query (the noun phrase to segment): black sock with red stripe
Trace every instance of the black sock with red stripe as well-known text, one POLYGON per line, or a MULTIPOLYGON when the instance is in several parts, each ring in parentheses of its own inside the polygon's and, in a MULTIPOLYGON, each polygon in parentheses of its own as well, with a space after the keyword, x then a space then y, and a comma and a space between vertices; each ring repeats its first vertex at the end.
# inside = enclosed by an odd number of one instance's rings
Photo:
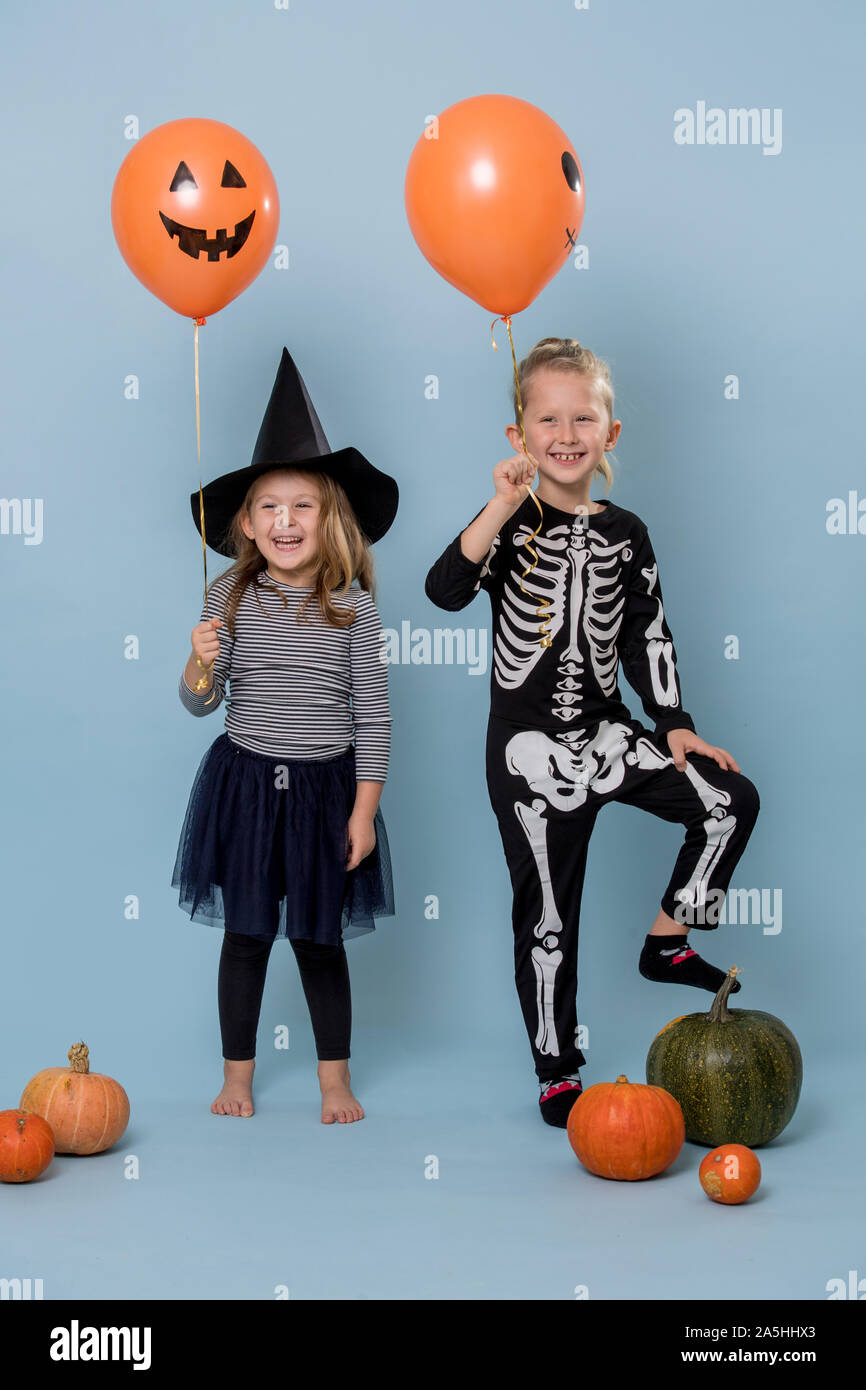
MULTIPOLYGON (((704 961, 688 944, 688 934, 647 935, 639 960, 639 970, 641 975, 650 980, 686 984, 704 988, 715 994, 726 977, 726 972, 704 961)), ((734 983, 731 993, 738 991, 741 986, 738 980, 734 983)))
POLYGON ((582 1084, 579 1071, 553 1079, 539 1082, 540 1089, 539 1104, 542 1116, 548 1124, 565 1129, 571 1108, 582 1091, 582 1084))

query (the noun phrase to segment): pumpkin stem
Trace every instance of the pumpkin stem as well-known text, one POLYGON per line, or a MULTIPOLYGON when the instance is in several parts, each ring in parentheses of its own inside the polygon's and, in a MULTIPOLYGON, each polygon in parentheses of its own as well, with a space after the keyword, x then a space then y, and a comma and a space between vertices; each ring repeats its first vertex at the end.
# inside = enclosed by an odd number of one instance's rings
POLYGON ((732 1016, 727 1007, 727 1000, 738 973, 738 966, 733 966, 729 970, 716 995, 706 1017, 708 1022, 721 1022, 730 1021, 732 1016))
POLYGON ((89 1053, 87 1045, 82 1042, 73 1045, 68 1052, 68 1058, 72 1071, 80 1073, 89 1073, 89 1053))
POLYGON ((624 1074, 620 1074, 616 1079, 617 1083, 627 1083, 627 1078, 624 1074))

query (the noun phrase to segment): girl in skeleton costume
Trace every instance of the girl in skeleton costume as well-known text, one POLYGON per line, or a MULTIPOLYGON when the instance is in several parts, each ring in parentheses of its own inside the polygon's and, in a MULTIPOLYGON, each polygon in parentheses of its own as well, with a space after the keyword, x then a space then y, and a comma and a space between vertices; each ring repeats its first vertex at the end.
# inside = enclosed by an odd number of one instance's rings
POLYGON ((637 964, 643 977, 717 990, 725 973, 706 962, 687 944, 690 926, 714 930, 729 882, 760 810, 757 790, 726 751, 703 741, 682 705, 674 644, 664 613, 656 559, 644 521, 615 503, 590 501, 589 488, 595 472, 613 481, 606 453, 615 445, 622 423, 613 419, 613 392, 606 364, 573 340, 545 339, 518 366, 526 446, 515 423, 505 433, 517 452, 494 469, 495 495, 445 550, 426 575, 426 594, 439 608, 463 609, 483 587, 490 595, 493 631, 491 703, 486 742, 486 780, 512 882, 515 981, 541 1089, 539 1102, 544 1120, 562 1128, 581 1088, 576 1006, 578 924, 588 845, 597 813, 610 800, 632 805, 685 827, 685 838, 637 964), (620 664, 653 727, 632 718, 616 683, 620 664), (540 483, 532 495, 528 486, 537 470, 540 483))

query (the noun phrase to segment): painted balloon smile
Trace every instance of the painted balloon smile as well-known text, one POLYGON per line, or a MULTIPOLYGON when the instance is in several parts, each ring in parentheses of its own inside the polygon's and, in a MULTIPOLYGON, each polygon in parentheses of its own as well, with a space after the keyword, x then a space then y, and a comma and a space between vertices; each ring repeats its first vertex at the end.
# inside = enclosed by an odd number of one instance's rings
POLYGON ((223 251, 230 260, 242 248, 250 232, 255 215, 255 209, 249 216, 236 224, 232 235, 228 236, 225 228, 219 228, 214 238, 208 238, 206 229, 193 228, 175 221, 160 211, 159 215, 171 239, 177 236, 179 249, 194 259, 198 259, 201 251, 206 251, 208 261, 218 261, 223 251))

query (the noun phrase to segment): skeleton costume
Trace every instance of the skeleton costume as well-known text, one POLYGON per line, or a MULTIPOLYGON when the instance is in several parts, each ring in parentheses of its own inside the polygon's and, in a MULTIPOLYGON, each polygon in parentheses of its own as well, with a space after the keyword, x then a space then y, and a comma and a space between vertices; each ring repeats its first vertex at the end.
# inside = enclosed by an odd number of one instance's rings
MULTIPOLYGON (((545 1081, 574 1073, 586 1060, 576 1041, 577 942, 581 898, 589 840, 599 808, 613 799, 686 826, 685 838, 660 905, 673 918, 679 902, 701 909, 709 893, 725 892, 754 825, 759 805, 756 789, 743 774, 725 770, 709 755, 688 754, 685 773, 675 767, 664 735, 676 727, 694 731, 694 723, 682 707, 674 643, 664 615, 658 569, 646 525, 633 513, 607 500, 597 515, 569 513, 540 500, 544 521, 533 539, 540 513, 529 495, 501 529, 484 559, 475 563, 463 554, 458 533, 429 571, 424 590, 437 607, 462 610, 482 587, 490 595, 493 630, 490 713, 486 741, 486 780, 512 882, 515 980, 539 1080, 545 1081), (652 731, 633 718, 621 697, 617 681, 619 663, 653 725, 652 731), (520 580, 531 558, 526 541, 538 552, 538 563, 520 580), (545 628, 550 646, 538 639, 545 628)), ((715 896, 688 924, 710 929, 717 927, 721 897, 715 896)))

